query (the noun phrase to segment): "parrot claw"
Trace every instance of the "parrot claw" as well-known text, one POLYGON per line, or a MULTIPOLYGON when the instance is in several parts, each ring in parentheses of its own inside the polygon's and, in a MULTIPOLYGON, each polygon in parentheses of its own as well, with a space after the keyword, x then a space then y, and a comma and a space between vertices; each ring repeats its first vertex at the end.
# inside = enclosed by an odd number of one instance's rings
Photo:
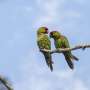
POLYGON ((85 47, 81 48, 84 50, 87 48, 85 47))

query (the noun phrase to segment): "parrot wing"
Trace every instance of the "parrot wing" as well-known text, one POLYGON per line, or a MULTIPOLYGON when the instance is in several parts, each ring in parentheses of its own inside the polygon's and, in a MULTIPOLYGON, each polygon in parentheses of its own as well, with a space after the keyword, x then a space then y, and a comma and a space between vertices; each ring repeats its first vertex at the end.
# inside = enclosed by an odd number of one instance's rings
MULTIPOLYGON (((68 64, 71 69, 74 69, 74 65, 72 61, 72 59, 77 61, 78 59, 76 56, 72 55, 71 51, 68 51, 63 53, 68 64)), ((63 39, 62 42, 63 40, 62 44, 63 43, 62 47, 65 48, 70 48, 70 47, 68 39, 64 36, 63 35, 63 39)))
MULTIPOLYGON (((62 45, 66 48, 70 48, 69 42, 67 38, 64 36, 63 35, 64 39, 63 41, 64 45, 62 45)), ((72 51, 68 51, 69 54, 71 59, 78 61, 79 59, 70 52, 72 51)))

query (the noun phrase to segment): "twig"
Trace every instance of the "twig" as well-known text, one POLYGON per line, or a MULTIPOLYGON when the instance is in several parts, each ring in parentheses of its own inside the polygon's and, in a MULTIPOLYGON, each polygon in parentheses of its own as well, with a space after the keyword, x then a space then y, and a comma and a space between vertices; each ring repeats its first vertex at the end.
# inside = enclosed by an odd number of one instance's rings
POLYGON ((83 50, 87 48, 90 48, 90 47, 89 43, 88 45, 79 45, 72 48, 61 48, 54 50, 41 49, 40 51, 45 52, 50 52, 51 54, 56 53, 62 53, 67 51, 71 51, 79 49, 83 49, 83 50))
POLYGON ((7 79, 1 76, 0 77, 0 81, 7 89, 8 90, 13 90, 12 86, 9 84, 8 80, 5 80, 7 79))

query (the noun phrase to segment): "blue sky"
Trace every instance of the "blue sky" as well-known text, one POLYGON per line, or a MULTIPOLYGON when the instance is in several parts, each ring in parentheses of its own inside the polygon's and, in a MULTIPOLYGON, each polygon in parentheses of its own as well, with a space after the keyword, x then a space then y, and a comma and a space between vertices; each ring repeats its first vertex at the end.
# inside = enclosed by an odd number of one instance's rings
MULTIPOLYGON (((0 0, 0 52, 0 58, 1 62, 0 63, 0 71, 1 75, 3 75, 9 78, 13 84, 15 90, 90 90, 90 64, 89 66, 90 60, 89 61, 90 54, 90 50, 86 49, 85 51, 79 50, 72 52, 80 59, 79 62, 75 62, 75 68, 73 71, 69 69, 64 59, 63 55, 57 54, 53 54, 54 67, 54 71, 52 72, 49 70, 45 63, 43 55, 39 52, 36 41, 36 32, 39 26, 47 26, 51 32, 53 30, 57 30, 59 31, 66 36, 67 36, 72 47, 79 44, 89 44, 90 40, 89 38, 90 36, 90 11, 89 13, 90 5, 90 1, 88 0, 36 0, 0 0)), ((51 40, 52 42, 52 49, 54 49, 53 44, 53 40, 51 40)))

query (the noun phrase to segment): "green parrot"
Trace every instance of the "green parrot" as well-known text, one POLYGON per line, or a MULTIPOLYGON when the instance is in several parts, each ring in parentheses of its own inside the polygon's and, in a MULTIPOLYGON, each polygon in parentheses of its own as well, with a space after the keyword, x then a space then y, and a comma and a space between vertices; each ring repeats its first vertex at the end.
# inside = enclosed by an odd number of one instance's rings
MULTIPOLYGON (((51 50, 51 43, 49 38, 47 34, 48 34, 48 28, 46 27, 40 27, 37 32, 37 44, 39 48, 40 49, 44 49, 51 50)), ((50 70, 53 71, 53 64, 52 66, 53 63, 51 55, 49 52, 45 52, 41 51, 43 54, 45 58, 46 62, 46 63, 48 66, 49 68, 50 66, 50 70)))
MULTIPOLYGON (((67 38, 65 36, 61 35, 62 34, 57 31, 53 31, 51 32, 50 33, 50 37, 54 39, 54 42, 56 49, 63 48, 70 48, 69 42, 67 38)), ((68 52, 63 52, 63 54, 65 58, 67 63, 71 69, 74 69, 74 65, 72 60, 74 60, 78 61, 79 59, 70 52, 72 51, 66 51, 68 52)))

